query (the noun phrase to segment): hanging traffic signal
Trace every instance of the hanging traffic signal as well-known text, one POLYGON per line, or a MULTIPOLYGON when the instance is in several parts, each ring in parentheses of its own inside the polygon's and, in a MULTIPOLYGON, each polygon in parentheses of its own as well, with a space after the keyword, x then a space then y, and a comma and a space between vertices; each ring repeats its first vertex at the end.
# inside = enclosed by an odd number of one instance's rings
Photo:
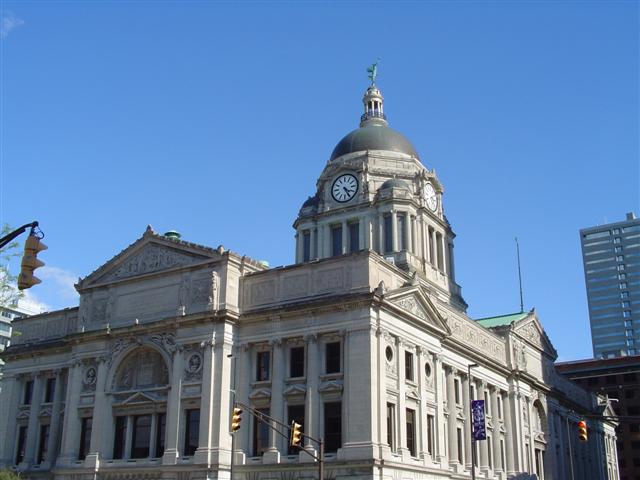
POLYGON ((290 446, 295 447, 301 447, 302 433, 302 426, 294 421, 292 421, 290 432, 290 446))
POLYGON ((235 432, 240 429, 241 425, 242 418, 241 418, 243 411, 242 409, 236 406, 233 409, 231 428, 231 432, 235 432))
POLYGON ((44 262, 40 261, 37 257, 39 252, 47 249, 47 246, 41 242, 39 237, 35 235, 29 235, 25 241, 24 252, 21 264, 21 271, 18 277, 18 289, 22 291, 40 283, 42 281, 33 275, 33 271, 38 268, 44 266, 44 262))
POLYGON ((577 423, 578 429, 578 436, 579 440, 583 442, 587 442, 588 440, 588 436, 587 423, 583 420, 582 420, 577 423))

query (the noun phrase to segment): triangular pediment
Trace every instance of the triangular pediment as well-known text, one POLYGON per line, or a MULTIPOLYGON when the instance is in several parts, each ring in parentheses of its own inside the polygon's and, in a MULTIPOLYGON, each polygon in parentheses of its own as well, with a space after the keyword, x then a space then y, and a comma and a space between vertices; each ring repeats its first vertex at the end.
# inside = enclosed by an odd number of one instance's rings
POLYGON ((249 395, 249 398, 253 400, 264 399, 270 399, 271 397, 271 390, 266 388, 262 388, 254 391, 249 395))
POLYGON ((330 380, 328 381, 322 382, 318 389, 320 393, 337 393, 342 392, 343 388, 343 384, 341 380, 330 380))
POLYGON ((528 316, 521 320, 516 322, 512 326, 512 331, 525 341, 534 347, 554 357, 557 357, 557 353, 536 315, 533 310, 528 316))
POLYGON ((410 315, 414 320, 428 325, 446 335, 451 333, 449 328, 435 306, 421 286, 416 285, 401 288, 385 294, 384 298, 384 302, 392 307, 410 315))
POLYGON ((305 385, 301 384, 294 384, 289 386, 283 391, 283 396, 305 395, 306 391, 305 385))
POLYGON ((157 234, 149 225, 143 236, 89 275, 79 281, 76 287, 79 291, 83 289, 116 282, 122 280, 144 276, 162 271, 169 271, 221 258, 221 251, 157 234))
POLYGON ((121 405, 137 405, 142 404, 155 403, 159 401, 164 399, 156 394, 149 392, 136 392, 121 402, 121 405))

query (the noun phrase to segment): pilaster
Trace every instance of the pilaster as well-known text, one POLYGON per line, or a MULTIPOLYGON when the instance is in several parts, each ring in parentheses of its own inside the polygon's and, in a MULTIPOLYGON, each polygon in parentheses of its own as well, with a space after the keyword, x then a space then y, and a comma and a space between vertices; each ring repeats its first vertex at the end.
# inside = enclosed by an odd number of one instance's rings
MULTIPOLYGON (((285 362, 283 345, 281 339, 276 339, 271 342, 273 359, 272 372, 271 397, 271 409, 270 416, 276 419, 284 419, 284 405, 282 392, 284 391, 284 369, 285 362)), ((281 454, 281 444, 283 444, 280 437, 273 428, 270 431, 270 444, 269 448, 263 455, 263 463, 279 463, 281 454)))
POLYGON ((172 366, 171 384, 168 396, 166 426, 165 449, 162 459, 162 464, 176 464, 179 456, 179 421, 182 416, 182 412, 180 399, 181 395, 181 388, 183 376, 183 346, 179 346, 173 353, 172 366))
POLYGON ((106 432, 113 429, 113 420, 110 403, 106 393, 106 385, 108 365, 105 357, 100 357, 99 360, 94 400, 93 423, 89 452, 85 460, 85 467, 97 469, 99 467, 100 459, 109 455, 107 452, 111 447, 105 440, 106 432))
POLYGON ((77 458, 80 439, 81 420, 79 418, 77 409, 83 381, 82 375, 83 373, 82 365, 78 360, 68 368, 68 381, 65 402, 65 410, 63 430, 59 456, 57 462, 57 466, 70 466, 77 458))
POLYGON ((42 397, 42 386, 44 378, 41 372, 37 372, 34 377, 34 385, 32 393, 26 443, 25 456, 22 463, 19 467, 21 470, 27 468, 35 463, 36 459, 37 439, 39 435, 39 416, 42 397))

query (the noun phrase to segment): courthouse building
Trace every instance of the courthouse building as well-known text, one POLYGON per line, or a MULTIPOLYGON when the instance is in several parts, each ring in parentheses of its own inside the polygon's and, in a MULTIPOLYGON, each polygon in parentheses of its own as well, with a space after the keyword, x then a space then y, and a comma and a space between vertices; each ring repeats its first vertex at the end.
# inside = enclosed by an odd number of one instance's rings
POLYGON ((245 411, 233 453, 230 429, 231 389, 239 401, 286 423, 296 420, 308 435, 325 439, 325 479, 390 480, 470 479, 473 447, 476 452, 476 479, 536 478, 563 480, 573 479, 617 479, 614 424, 589 419, 589 442, 578 442, 576 421, 611 411, 602 399, 555 373, 556 352, 534 311, 474 321, 465 314, 467 307, 455 278, 454 233, 445 215, 443 187, 433 170, 426 168, 410 141, 387 125, 381 92, 372 84, 365 93, 361 126, 340 140, 319 176, 316 192, 304 202, 295 223, 295 264, 275 269, 232 251, 189 243, 173 232, 161 236, 149 227, 139 239, 77 283, 79 306, 14 321, 13 342, 3 356, 6 362, 0 405, 0 464, 20 469, 24 478, 189 480, 229 479, 232 454, 236 480, 316 478, 316 465, 309 453, 317 453, 317 445, 307 440, 300 452, 245 411), (471 443, 470 399, 485 399, 487 440, 471 443))

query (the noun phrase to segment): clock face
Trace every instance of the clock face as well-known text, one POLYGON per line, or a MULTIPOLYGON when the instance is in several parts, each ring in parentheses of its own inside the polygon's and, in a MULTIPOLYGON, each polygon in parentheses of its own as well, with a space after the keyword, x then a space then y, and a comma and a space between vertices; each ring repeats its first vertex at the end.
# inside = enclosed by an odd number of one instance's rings
POLYGON ((423 196, 426 204, 429 209, 434 212, 436 211, 438 202, 437 195, 433 186, 431 183, 426 183, 425 188, 424 186, 423 196))
POLYGON ((350 174, 345 174, 338 177, 334 182, 331 190, 333 198, 338 202, 343 203, 353 199, 358 190, 358 182, 355 176, 350 174))

